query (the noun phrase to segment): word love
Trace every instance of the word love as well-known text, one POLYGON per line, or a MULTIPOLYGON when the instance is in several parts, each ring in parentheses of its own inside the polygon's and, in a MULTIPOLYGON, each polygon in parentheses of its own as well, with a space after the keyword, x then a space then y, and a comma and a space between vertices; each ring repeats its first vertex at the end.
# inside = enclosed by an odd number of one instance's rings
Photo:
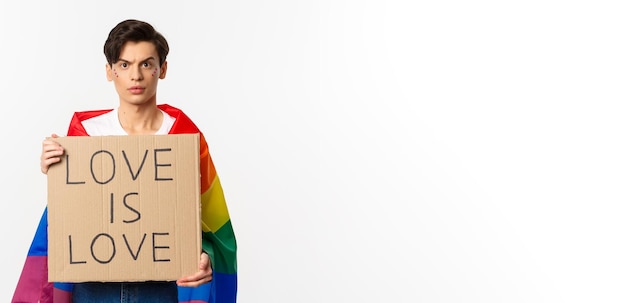
MULTIPOLYGON (((101 233, 92 238, 89 251, 90 251, 92 259, 101 264, 106 264, 112 261, 116 255, 117 251, 115 239, 110 235, 106 233, 101 233), (95 249, 96 246, 104 246, 109 249, 95 249)), ((168 250, 170 246, 160 245, 157 244, 159 237, 166 237, 170 234, 166 232, 157 233, 156 231, 151 234, 152 262, 169 262, 170 258, 161 258, 157 256, 157 250, 168 250)), ((145 232, 139 243, 130 243, 126 235, 127 234, 122 234, 125 246, 133 260, 137 260, 139 256, 147 235, 145 232)), ((74 243, 71 235, 68 236, 69 244, 69 252, 70 264, 85 264, 88 262, 82 257, 76 257, 73 249, 74 243)))
MULTIPOLYGON (((109 183, 116 177, 116 173, 120 160, 115 157, 110 151, 104 150, 100 150, 93 153, 90 158, 89 165, 90 170, 93 181, 103 185, 109 183), (106 172, 110 175, 98 175, 95 170, 96 164, 102 166, 102 173, 106 172)), ((173 177, 164 176, 161 170, 165 167, 171 167, 172 163, 161 163, 158 156, 162 153, 171 152, 171 148, 152 149, 152 159, 148 162, 154 167, 154 181, 173 181, 173 177)), ((145 150, 142 159, 137 163, 131 163, 125 150, 121 150, 121 156, 125 164, 121 164, 127 168, 132 180, 137 180, 141 173, 148 158, 149 150, 145 150)), ((70 155, 65 155, 66 171, 66 184, 86 184, 86 180, 70 180, 73 178, 70 176, 71 166, 70 155)), ((77 167, 82 167, 81 163, 77 167)))

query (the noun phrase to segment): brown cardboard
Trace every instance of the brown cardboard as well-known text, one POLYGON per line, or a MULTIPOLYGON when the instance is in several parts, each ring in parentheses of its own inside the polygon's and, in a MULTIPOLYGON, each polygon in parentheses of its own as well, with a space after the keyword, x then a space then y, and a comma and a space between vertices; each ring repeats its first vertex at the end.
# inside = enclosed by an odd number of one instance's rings
POLYGON ((66 149, 61 162, 51 166, 48 172, 48 230, 49 244, 48 261, 49 281, 62 282, 174 280, 197 272, 201 249, 200 203, 199 135, 195 134, 179 135, 102 136, 96 137, 65 137, 51 139, 60 143, 66 149))

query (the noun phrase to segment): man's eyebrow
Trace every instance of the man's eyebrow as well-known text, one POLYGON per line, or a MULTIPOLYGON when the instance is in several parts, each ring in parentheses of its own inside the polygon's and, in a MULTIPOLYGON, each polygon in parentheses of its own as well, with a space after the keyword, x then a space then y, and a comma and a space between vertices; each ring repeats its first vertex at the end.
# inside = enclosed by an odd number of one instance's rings
MULTIPOLYGON (((156 58, 152 56, 150 57, 149 57, 145 59, 140 61, 140 62, 144 62, 152 60, 155 61, 156 59, 156 58)), ((133 62, 122 58, 120 58, 119 57, 118 62, 120 61, 128 63, 132 63, 133 62)))

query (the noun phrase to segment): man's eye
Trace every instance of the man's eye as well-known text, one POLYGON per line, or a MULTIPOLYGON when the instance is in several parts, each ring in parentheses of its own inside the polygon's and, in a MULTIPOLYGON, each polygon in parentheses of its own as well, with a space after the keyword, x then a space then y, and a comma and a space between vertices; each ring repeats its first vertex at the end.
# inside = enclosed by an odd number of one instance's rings
POLYGON ((146 62, 141 65, 145 68, 150 68, 151 66, 151 64, 147 62, 146 62))
POLYGON ((120 67, 125 68, 129 67, 128 66, 128 63, 123 62, 123 63, 120 64, 120 67))

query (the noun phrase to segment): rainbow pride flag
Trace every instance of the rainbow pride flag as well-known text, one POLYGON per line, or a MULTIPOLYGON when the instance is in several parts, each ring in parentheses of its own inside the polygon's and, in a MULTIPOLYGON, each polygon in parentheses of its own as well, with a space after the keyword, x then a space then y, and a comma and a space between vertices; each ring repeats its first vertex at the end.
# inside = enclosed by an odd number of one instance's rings
MULTIPOLYGON (((202 244, 203 250, 209 254, 213 268, 213 280, 198 287, 178 287, 178 302, 183 303, 236 303, 237 279, 236 241, 220 180, 208 150, 208 145, 203 135, 191 119, 179 109, 166 104, 158 105, 158 107, 176 119, 169 134, 177 134, 200 133, 201 197, 202 244)), ((47 225, 47 207, 44 211, 27 255, 25 263, 11 302, 44 303, 71 303, 73 283, 54 283, 48 281, 48 269, 47 264, 48 248, 47 225)), ((68 132, 68 136, 88 136, 81 121, 112 111, 108 110, 76 112, 72 118, 68 132)))

